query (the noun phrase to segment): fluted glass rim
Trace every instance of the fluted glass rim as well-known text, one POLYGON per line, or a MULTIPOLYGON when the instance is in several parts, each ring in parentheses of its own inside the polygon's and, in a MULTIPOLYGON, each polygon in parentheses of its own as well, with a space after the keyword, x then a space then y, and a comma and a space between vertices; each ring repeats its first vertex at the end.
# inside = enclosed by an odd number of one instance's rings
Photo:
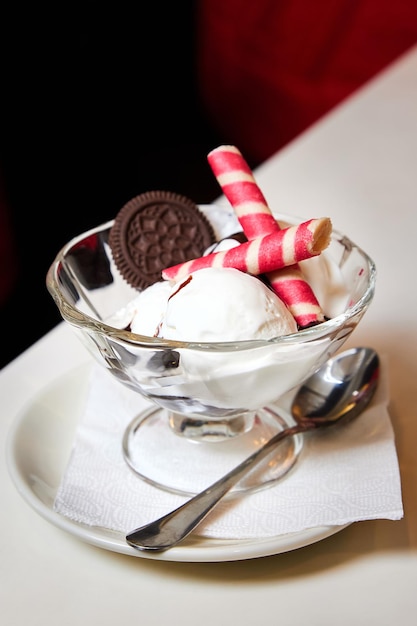
MULTIPOLYGON (((58 278, 59 269, 69 251, 83 240, 87 238, 110 229, 115 220, 109 220, 79 234, 68 241, 57 253, 47 272, 46 279, 46 286, 60 312, 63 319, 71 325, 87 331, 100 333, 117 341, 142 347, 174 349, 185 348, 193 350, 214 351, 240 351, 272 345, 292 345, 319 340, 341 330, 349 321, 364 314, 373 299, 375 293, 377 272, 374 260, 354 241, 337 229, 332 229, 332 239, 351 249, 355 249, 363 259, 367 267, 369 277, 367 286, 364 292, 357 302, 350 306, 342 313, 317 325, 303 329, 291 334, 264 339, 218 342, 187 342, 153 337, 142 335, 123 329, 116 328, 81 311, 68 301, 61 289, 58 278)), ((297 223, 300 218, 279 213, 276 217, 291 223, 297 223)))

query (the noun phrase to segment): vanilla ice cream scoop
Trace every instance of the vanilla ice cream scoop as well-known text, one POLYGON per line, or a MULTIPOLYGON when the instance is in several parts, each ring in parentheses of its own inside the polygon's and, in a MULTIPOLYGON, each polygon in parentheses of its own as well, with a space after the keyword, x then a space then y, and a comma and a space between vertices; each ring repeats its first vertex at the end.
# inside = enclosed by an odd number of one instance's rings
POLYGON ((171 287, 169 281, 159 281, 143 290, 124 307, 118 311, 107 320, 107 323, 117 328, 128 328, 134 333, 146 336, 154 337, 158 334, 160 322, 165 312, 167 301, 171 291, 171 287))
POLYGON ((195 271, 175 286, 169 298, 158 336, 168 339, 192 342, 229 342, 256 339, 267 339, 278 336, 297 332, 297 325, 293 317, 283 302, 260 279, 233 268, 216 268, 212 267, 195 271))

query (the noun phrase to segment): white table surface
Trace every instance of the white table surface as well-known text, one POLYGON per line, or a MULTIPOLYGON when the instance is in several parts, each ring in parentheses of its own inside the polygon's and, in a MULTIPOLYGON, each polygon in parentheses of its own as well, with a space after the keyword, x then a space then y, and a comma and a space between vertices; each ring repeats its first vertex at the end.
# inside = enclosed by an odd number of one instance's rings
MULTIPOLYGON (((415 271, 417 266, 417 48, 409 52, 315 126, 259 168, 254 174, 273 208, 304 217, 330 216, 336 228, 345 232, 372 255, 378 267, 377 290, 373 305, 346 345, 370 345, 389 358, 391 395, 390 409, 399 456, 405 515, 401 521, 373 521, 357 523, 318 543, 288 553, 244 561, 216 563, 179 563, 136 558, 103 550, 83 542, 47 522, 24 501, 12 483, 2 453, 0 469, 1 492, 0 539, 0 622, 6 626, 99 625, 129 624, 222 625, 282 624, 289 625, 417 625, 417 299, 415 271)), ((62 323, 0 372, 1 421, 0 438, 3 449, 14 419, 31 398, 47 385, 91 357, 62 323)))

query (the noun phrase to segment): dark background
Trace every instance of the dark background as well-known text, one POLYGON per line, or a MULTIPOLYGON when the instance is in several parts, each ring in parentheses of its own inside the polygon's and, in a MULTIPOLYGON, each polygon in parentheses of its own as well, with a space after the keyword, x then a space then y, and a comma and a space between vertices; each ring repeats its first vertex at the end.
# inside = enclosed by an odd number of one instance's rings
POLYGON ((87 1, 81 3, 58 3, 47 8, 31 3, 16 3, 0 10, 1 70, 2 94, 0 165, 18 247, 18 280, 12 295, 0 311, 1 328, 8 338, 0 355, 0 368, 62 320, 45 286, 46 272, 60 247, 82 231, 113 218, 123 204, 139 193, 155 189, 166 189, 187 195, 199 203, 209 202, 220 194, 220 189, 207 163, 206 155, 214 147, 227 142, 227 137, 220 137, 205 118, 197 91, 194 49, 194 2, 156 3, 144 9, 137 3, 107 3, 87 1))

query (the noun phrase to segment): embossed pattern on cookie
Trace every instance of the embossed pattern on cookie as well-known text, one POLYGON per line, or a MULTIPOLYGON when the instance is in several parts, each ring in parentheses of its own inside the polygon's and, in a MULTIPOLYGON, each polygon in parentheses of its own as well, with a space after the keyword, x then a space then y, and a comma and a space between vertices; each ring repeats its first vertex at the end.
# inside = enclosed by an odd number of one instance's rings
POLYGON ((109 236, 109 243, 116 266, 126 281, 135 288, 142 289, 163 278, 161 274, 163 268, 181 263, 202 255, 208 246, 214 243, 215 235, 211 224, 193 201, 185 196, 167 191, 150 191, 135 197, 122 207, 116 217, 109 236))

